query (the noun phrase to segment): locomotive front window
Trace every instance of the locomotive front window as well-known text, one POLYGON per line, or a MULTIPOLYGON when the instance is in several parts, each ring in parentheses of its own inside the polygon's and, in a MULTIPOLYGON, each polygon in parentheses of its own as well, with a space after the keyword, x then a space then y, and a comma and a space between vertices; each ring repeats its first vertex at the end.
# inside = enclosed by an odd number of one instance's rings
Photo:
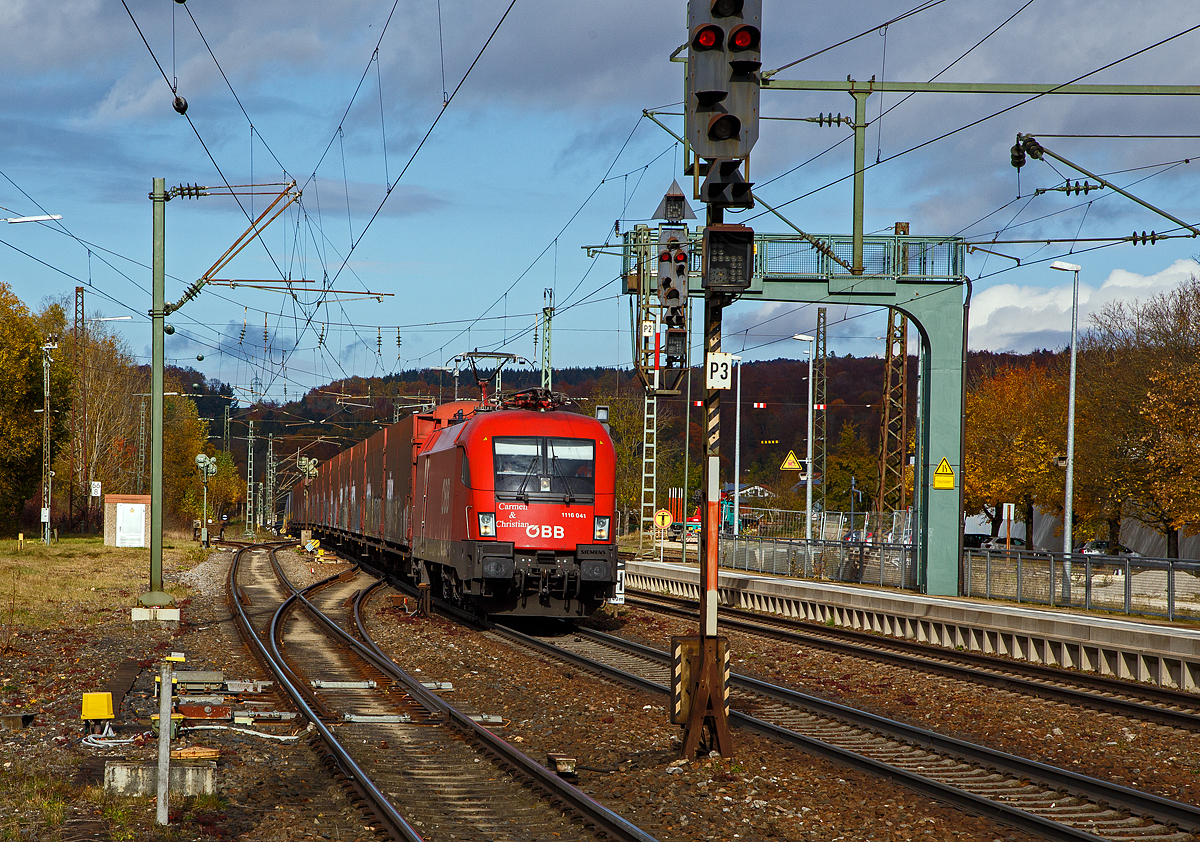
POLYGON ((518 494, 524 493, 527 489, 536 491, 538 487, 538 477, 541 472, 542 462, 542 439, 535 437, 515 437, 501 438, 494 438, 495 489, 497 493, 518 494))
POLYGON ((547 442, 547 459, 549 463, 551 479, 551 492, 571 497, 592 499, 594 495, 594 442, 590 440, 549 438, 547 442))
POLYGON ((591 502, 594 498, 594 440, 540 437, 498 437, 493 440, 495 487, 497 497, 544 502, 561 500, 567 502, 591 502))

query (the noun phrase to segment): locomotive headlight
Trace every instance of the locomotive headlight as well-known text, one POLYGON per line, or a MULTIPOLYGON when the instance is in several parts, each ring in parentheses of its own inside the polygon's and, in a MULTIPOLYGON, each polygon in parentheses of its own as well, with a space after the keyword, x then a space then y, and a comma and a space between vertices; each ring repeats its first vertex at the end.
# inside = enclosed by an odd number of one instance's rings
POLYGON ((609 539, 610 517, 606 516, 594 516, 594 540, 599 541, 606 541, 609 539))
POLYGON ((482 512, 478 514, 479 534, 480 538, 487 537, 496 537, 496 523, 495 514, 490 512, 482 512))

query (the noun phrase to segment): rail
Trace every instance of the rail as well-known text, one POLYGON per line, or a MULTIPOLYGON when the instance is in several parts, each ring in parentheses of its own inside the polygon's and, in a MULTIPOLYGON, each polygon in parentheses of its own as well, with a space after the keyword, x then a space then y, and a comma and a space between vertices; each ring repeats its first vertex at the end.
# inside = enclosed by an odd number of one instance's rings
MULTIPOLYGON (((228 585, 230 600, 245 638, 254 643, 258 655, 270 668, 299 711, 319 734, 341 768, 352 781, 354 786, 369 803, 371 811, 380 821, 392 837, 410 842, 422 842, 422 838, 395 809, 386 795, 373 784, 368 773, 359 766, 308 702, 298 686, 289 679, 289 672, 275 647, 275 639, 278 620, 295 601, 308 602, 293 586, 293 593, 279 607, 272 618, 268 639, 271 644, 270 648, 263 642, 246 613, 238 594, 237 580, 238 564, 243 553, 259 550, 274 553, 275 548, 267 545, 246 544, 238 553, 230 567, 228 585)), ((328 579, 309 587, 313 589, 327 583, 328 579)))
MULTIPOLYGON (((1022 806, 1017 801, 1026 792, 1014 787, 1009 802, 988 776, 997 770, 1017 781, 1035 781, 1051 790, 1071 792, 1092 803, 1072 812, 1092 811, 1100 824, 1107 823, 1106 808, 1126 811, 1141 819, 1117 822, 1116 838, 1136 838, 1135 828, 1146 833, 1155 829, 1145 825, 1156 821, 1187 828, 1190 833, 1200 827, 1199 808, 987 748, 734 673, 730 675, 731 689, 752 693, 829 720, 833 727, 818 737, 810 736, 777 722, 734 709, 730 713, 730 720, 748 729, 839 763, 897 781, 916 791, 973 813, 981 814, 1042 837, 1057 840, 1097 840, 1115 837, 1094 827, 1095 833, 1054 819, 1054 806, 1040 792, 1038 804, 1022 806), (987 781, 980 793, 972 790, 968 781, 951 784, 960 768, 955 766, 946 781, 938 778, 936 761, 930 758, 914 771, 895 759, 889 762, 871 756, 875 738, 863 740, 862 734, 881 735, 900 744, 969 762, 987 781), (842 746, 839 735, 847 735, 847 725, 856 730, 842 746)), ((583 650, 591 641, 663 669, 671 669, 671 655, 628 640, 592 631, 578 631, 571 646, 556 645, 503 626, 502 633, 529 647, 650 692, 669 693, 670 689, 637 672, 639 667, 625 659, 620 668, 583 650)), ((1181 839, 1182 834, 1171 833, 1156 838, 1181 839)))

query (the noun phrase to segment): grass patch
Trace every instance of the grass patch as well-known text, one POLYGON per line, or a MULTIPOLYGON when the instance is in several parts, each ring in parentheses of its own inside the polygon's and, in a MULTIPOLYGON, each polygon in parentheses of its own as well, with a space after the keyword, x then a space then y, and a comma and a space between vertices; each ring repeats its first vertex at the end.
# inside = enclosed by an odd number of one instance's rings
MULTIPOLYGON (((104 546, 102 537, 63 538, 58 544, 27 543, 19 553, 13 540, 0 541, 0 648, 4 644, 10 624, 16 629, 49 627, 65 622, 76 628, 96 623, 107 611, 133 606, 140 594, 148 590, 150 555, 148 548, 121 548, 104 546)), ((207 552, 189 543, 180 542, 177 548, 163 550, 164 570, 187 569, 207 557, 207 552)), ((187 589, 167 582, 164 588, 178 598, 186 595, 187 589)))
POLYGON ((6 783, 0 790, 0 834, 0 840, 23 840, 43 838, 48 829, 63 825, 72 789, 59 776, 42 772, 17 769, 5 770, 6 783))
POLYGON ((96 807, 101 818, 107 823, 110 839, 115 840, 134 840, 147 837, 139 832, 138 823, 139 814, 145 813, 145 799, 129 796, 122 796, 109 792, 102 786, 89 786, 84 790, 82 799, 96 807))

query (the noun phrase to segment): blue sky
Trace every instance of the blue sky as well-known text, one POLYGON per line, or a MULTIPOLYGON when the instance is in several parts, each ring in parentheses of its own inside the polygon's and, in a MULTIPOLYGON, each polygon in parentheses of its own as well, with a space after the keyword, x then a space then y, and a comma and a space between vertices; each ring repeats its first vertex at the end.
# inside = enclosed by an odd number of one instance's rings
MULTIPOLYGON (((86 286, 89 314, 134 317, 112 325, 139 355, 149 352, 150 179, 211 185, 298 180, 304 196, 220 275, 226 278, 306 278, 344 293, 282 293, 211 287, 174 317, 167 357, 243 388, 259 378, 275 400, 346 375, 384 374, 402 367, 437 366, 475 346, 534 357, 533 321, 551 287, 561 308, 554 326, 555 366, 629 364, 628 302, 619 292, 620 259, 582 251, 647 218, 673 178, 683 179, 681 151, 641 110, 680 111, 683 66, 667 58, 685 39, 685 2, 516 2, 487 45, 511 0, 301 0, 240 3, 229 0, 126 0, 150 51, 120 0, 8 0, 0 4, 0 216, 62 213, 62 224, 0 225, 0 278, 31 304, 86 286), (189 103, 187 119, 175 113, 166 73, 189 103)), ((1018 179, 1007 154, 1017 131, 1038 134, 1048 147, 1186 221, 1200 220, 1196 138, 1050 138, 1046 135, 1195 134, 1192 98, 1044 97, 992 118, 1018 96, 887 95, 869 100, 868 160, 883 160, 866 175, 866 231, 908 220, 914 234, 968 236, 971 240, 1109 237, 1176 226, 1107 190, 1081 197, 1033 192, 1082 175, 1031 160, 1018 179), (978 124, 908 153, 927 141, 982 119, 978 124)), ((1200 14, 1189 0, 1134 4, 1103 0, 943 0, 884 29, 880 25, 918 6, 917 2, 765 1, 763 67, 776 68, 869 30, 865 35, 781 72, 777 78, 1066 83, 1200 24, 1200 14)), ((975 291, 970 346, 1020 351, 1065 345, 1069 333, 1070 274, 1050 271, 1048 261, 1073 251, 1070 244, 1000 245, 967 261, 975 291)), ((815 233, 850 233, 851 193, 847 176, 853 151, 845 130, 792 121, 764 121, 751 170, 765 200, 782 205, 795 225, 815 233)), ((1078 243, 1069 261, 1081 264, 1081 312, 1169 290, 1195 270, 1200 243, 1180 238, 1145 246, 1078 243)), ((168 301, 203 273, 247 227, 250 198, 174 199, 167 207, 168 301)), ((741 303, 726 312, 726 349, 763 359, 803 355, 789 335, 812 329, 816 307, 741 303)), ((1199 29, 1085 78, 1088 83, 1182 84, 1200 78, 1199 29)), ((830 311, 830 351, 866 355, 882 351, 883 314, 839 308, 830 311)), ((794 118, 854 110, 847 94, 766 91, 762 114, 794 118)), ((750 223, 760 231, 786 231, 766 215, 750 223)), ((682 118, 663 117, 678 132, 682 118)))

